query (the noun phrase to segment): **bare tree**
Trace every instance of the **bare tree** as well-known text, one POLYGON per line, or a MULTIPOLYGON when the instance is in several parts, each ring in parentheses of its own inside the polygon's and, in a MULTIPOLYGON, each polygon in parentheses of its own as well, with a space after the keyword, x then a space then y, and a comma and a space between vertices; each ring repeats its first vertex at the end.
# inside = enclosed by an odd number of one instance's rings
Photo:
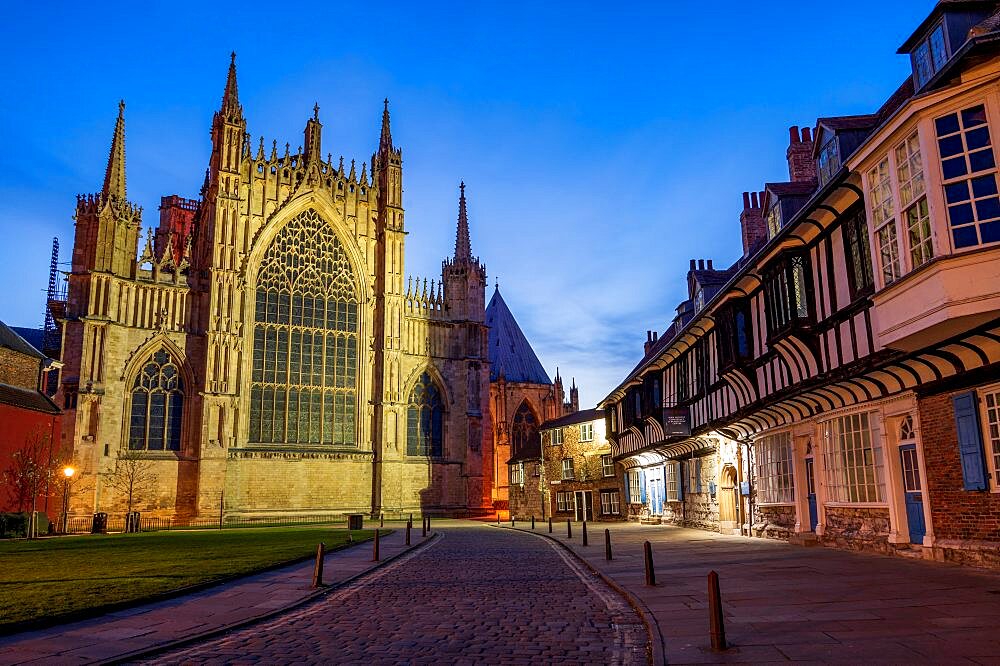
POLYGON ((114 469, 107 474, 106 481, 107 485, 125 496, 127 505, 127 514, 131 514, 134 505, 138 498, 150 490, 156 479, 155 462, 145 457, 142 451, 132 450, 124 446, 119 449, 114 469))
POLYGON ((19 512, 23 511, 30 502, 31 510, 27 533, 28 538, 37 537, 37 500, 40 493, 48 491, 61 465, 60 459, 52 451, 50 434, 41 428, 36 428, 27 435, 21 448, 11 454, 11 465, 3 472, 3 479, 11 498, 17 506, 19 512))

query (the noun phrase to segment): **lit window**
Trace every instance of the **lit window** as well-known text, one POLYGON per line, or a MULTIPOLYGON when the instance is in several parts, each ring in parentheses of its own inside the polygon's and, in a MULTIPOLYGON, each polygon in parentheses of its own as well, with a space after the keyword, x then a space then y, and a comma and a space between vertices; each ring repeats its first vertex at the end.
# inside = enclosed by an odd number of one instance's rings
POLYGON ((1000 241, 1000 199, 998 195, 996 165, 984 106, 979 105, 935 119, 935 125, 944 183, 944 190, 953 244, 956 249, 1000 241))
POLYGON ((616 491, 601 491, 600 495, 601 503, 601 511, 602 515, 620 515, 619 493, 616 491))
POLYGON ((611 455, 601 455, 602 471, 603 477, 610 477, 614 476, 614 465, 613 460, 611 455))
POLYGON ((768 231, 768 237, 773 238, 777 235, 781 227, 781 218, 780 201, 775 201, 773 205, 769 209, 766 220, 768 231))
POLYGON ((994 390, 983 395, 983 403, 986 414, 985 422, 987 439, 990 443, 990 451, 993 470, 993 479, 1000 479, 1000 390, 994 390))
POLYGON ((882 450, 876 412, 868 412, 849 415, 828 421, 823 424, 825 444, 825 461, 828 497, 831 501, 849 503, 884 503, 885 494, 882 450))
POLYGON ((584 423, 580 425, 580 433, 579 437, 581 442, 588 442, 593 440, 593 423, 584 423))
POLYGON ((888 156, 868 172, 869 200, 878 253, 884 284, 890 284, 900 276, 899 257, 890 171, 888 156))
POLYGON ((682 497, 680 488, 681 480, 680 462, 673 461, 666 464, 665 469, 666 500, 675 502, 680 501, 682 497))
POLYGON ((774 503, 790 503, 794 501, 794 488, 791 437, 789 431, 763 437, 754 442, 754 452, 756 464, 757 488, 758 502, 763 504, 774 503))
POLYGON ((841 164, 839 152, 839 143, 835 134, 831 134, 823 144, 820 150, 817 161, 817 175, 820 186, 826 184, 840 168, 841 164))
POLYGON ((572 458, 562 458, 562 480, 572 480, 575 478, 574 469, 574 463, 572 458))
POLYGON ((903 225, 906 230, 906 238, 909 249, 910 269, 921 266, 933 257, 933 248, 930 221, 925 193, 924 174, 917 132, 913 134, 895 149, 895 161, 900 207, 903 211, 903 225))
POLYGON ((643 475, 638 469, 627 472, 627 485, 629 493, 629 502, 632 504, 638 504, 642 503, 643 489, 642 491, 643 475))
POLYGON ((515 464, 510 465, 510 484, 524 486, 524 462, 520 462, 515 464))

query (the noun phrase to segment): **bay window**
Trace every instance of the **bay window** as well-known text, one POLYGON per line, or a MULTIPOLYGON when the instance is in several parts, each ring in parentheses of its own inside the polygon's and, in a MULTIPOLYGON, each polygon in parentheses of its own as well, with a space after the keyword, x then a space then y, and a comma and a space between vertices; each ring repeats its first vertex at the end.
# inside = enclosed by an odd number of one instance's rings
POLYGON ((883 503, 885 499, 885 490, 883 452, 877 412, 863 412, 833 419, 823 424, 824 456, 828 497, 832 502, 855 503, 883 503))
POLYGON ((764 436, 754 442, 754 451, 757 481, 757 501, 762 504, 777 503, 792 503, 794 499, 794 487, 791 433, 785 432, 764 436))

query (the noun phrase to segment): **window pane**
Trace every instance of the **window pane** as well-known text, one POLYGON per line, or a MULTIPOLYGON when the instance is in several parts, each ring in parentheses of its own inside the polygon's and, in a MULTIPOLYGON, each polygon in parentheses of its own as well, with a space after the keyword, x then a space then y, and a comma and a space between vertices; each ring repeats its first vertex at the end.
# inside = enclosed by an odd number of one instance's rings
POLYGON ((962 111, 962 120, 963 128, 968 129, 986 123, 986 115, 984 105, 979 105, 962 111))
POLYGON ((939 137, 954 133, 959 131, 958 116, 957 114, 951 114, 935 120, 936 133, 939 137))

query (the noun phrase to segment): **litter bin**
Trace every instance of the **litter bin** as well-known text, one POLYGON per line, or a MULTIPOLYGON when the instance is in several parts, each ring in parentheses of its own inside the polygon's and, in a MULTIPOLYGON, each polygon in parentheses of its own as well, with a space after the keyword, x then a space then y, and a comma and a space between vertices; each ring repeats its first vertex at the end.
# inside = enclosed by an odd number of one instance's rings
POLYGON ((348 514, 348 530, 359 530, 363 529, 363 514, 348 514))
POLYGON ((92 534, 102 534, 107 532, 107 512, 98 512, 93 514, 92 529, 92 534))
POLYGON ((126 514, 125 523, 125 533, 138 533, 140 530, 140 512, 134 511, 126 514))

